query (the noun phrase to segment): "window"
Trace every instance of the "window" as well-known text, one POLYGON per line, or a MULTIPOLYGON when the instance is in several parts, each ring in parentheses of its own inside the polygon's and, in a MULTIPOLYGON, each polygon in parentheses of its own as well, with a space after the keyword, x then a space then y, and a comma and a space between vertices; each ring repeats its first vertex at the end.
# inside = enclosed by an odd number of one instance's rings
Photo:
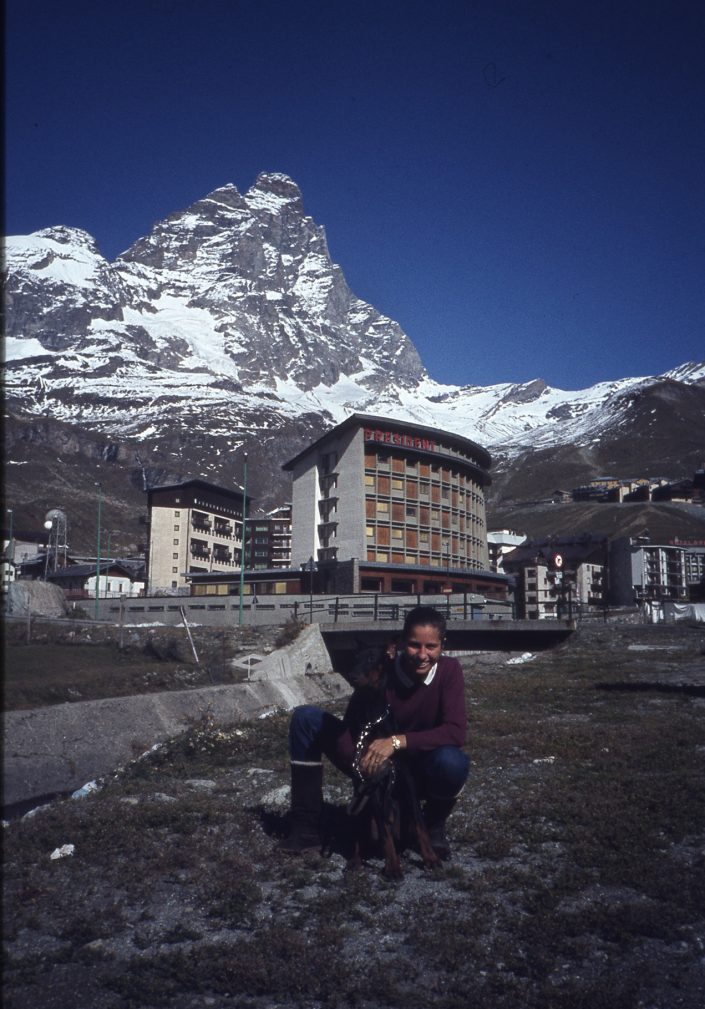
POLYGON ((389 512, 389 503, 382 501, 378 501, 376 507, 378 512, 387 513, 389 512))
POLYGON ((171 585, 172 588, 176 588, 178 587, 177 582, 176 580, 172 580, 171 585))
POLYGON ((178 567, 172 567, 172 573, 174 574, 178 574, 178 567))
POLYGON ((175 560, 177 560, 179 556, 178 552, 174 552, 171 557, 175 560))
POLYGON ((177 538, 173 540, 173 544, 174 546, 178 546, 179 544, 179 539, 177 538))
POLYGON ((174 531, 177 532, 180 530, 180 526, 179 524, 175 524, 174 527, 174 531))
POLYGON ((174 517, 180 517, 180 510, 175 510, 174 513, 174 517))
POLYGON ((374 475, 366 474, 365 477, 365 485, 370 487, 374 487, 375 483, 375 479, 374 475))
POLYGON ((406 508, 406 518, 417 518, 417 510, 415 506, 411 506, 407 505, 406 508))

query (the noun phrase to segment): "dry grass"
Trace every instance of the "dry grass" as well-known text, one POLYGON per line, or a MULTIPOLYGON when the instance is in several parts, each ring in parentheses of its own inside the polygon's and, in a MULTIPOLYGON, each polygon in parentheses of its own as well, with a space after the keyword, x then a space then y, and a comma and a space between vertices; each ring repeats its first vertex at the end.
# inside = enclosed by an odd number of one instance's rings
MULTIPOLYGON (((467 661, 473 776, 450 823, 455 860, 434 874, 425 873, 414 853, 407 854, 402 884, 387 884, 379 874, 381 862, 360 873, 344 873, 343 840, 337 833, 349 786, 335 771, 327 775, 328 819, 334 843, 331 857, 286 858, 276 851, 276 837, 285 824, 282 788, 286 783, 286 714, 225 731, 205 722, 133 766, 89 799, 64 802, 7 828, 5 835, 6 1005, 18 1009, 38 1003, 51 1009, 208 1005, 260 1009, 326 1006, 497 1009, 700 1009, 705 981, 705 826, 703 700, 697 696, 651 690, 652 655, 628 652, 615 637, 615 648, 598 639, 582 640, 521 666, 467 661), (49 852, 67 841, 76 845, 75 855, 51 862, 49 852), (597 689, 604 682, 641 683, 639 691, 597 689)), ((685 635, 681 646, 657 654, 659 683, 699 664, 699 640, 685 635)))

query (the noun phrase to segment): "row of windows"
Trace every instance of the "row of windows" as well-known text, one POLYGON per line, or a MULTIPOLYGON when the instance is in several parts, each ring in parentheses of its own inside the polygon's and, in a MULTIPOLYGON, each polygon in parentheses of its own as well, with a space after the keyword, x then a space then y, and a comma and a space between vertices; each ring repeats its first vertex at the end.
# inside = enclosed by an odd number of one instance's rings
MULTIPOLYGON (((393 550, 389 551, 368 549, 367 554, 367 561, 374 562, 427 566, 439 568, 445 568, 449 565, 446 557, 420 551, 413 554, 398 552, 393 550)), ((469 557, 470 566, 480 570, 482 566, 477 558, 469 557)), ((466 566, 469 562, 464 558, 459 561, 451 561, 451 565, 458 566, 466 566)))
POLYGON ((383 453, 372 454, 365 453, 365 471, 376 471, 384 473, 404 474, 429 478, 435 481, 441 480, 466 481, 474 482, 472 477, 452 466, 440 463, 433 463, 423 462, 417 459, 390 455, 383 453))
POLYGON ((479 514, 454 511, 447 509, 435 509, 423 506, 407 506, 392 504, 391 509, 389 503, 368 498, 366 502, 366 518, 388 523, 390 519, 396 524, 402 524, 415 528, 419 526, 448 528, 450 525, 457 526, 462 530, 474 524, 484 528, 484 519, 479 514))
POLYGON ((411 502, 418 500, 428 500, 463 510, 473 508, 485 503, 483 496, 475 490, 468 488, 459 490, 443 484, 433 484, 423 481, 419 482, 394 478, 376 478, 368 474, 365 478, 365 487, 368 495, 374 495, 381 499, 399 499, 403 498, 411 502))

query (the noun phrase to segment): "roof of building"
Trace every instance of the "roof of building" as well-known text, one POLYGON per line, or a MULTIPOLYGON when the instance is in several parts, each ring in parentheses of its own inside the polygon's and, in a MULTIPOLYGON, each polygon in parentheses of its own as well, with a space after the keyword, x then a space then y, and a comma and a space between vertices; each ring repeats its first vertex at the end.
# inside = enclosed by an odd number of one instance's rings
MULTIPOLYGON (((58 570, 49 574, 49 580, 76 578, 87 578, 95 575, 97 570, 98 565, 95 563, 91 564, 75 564, 58 570)), ((117 569, 123 572, 130 577, 134 578, 137 572, 133 566, 129 566, 117 560, 100 561, 100 573, 103 574, 117 569)))
POLYGON ((542 557, 548 562, 553 555, 560 554, 563 559, 564 564, 571 565, 583 563, 592 560, 602 564, 604 560, 604 553, 606 541, 604 538, 584 534, 577 537, 555 537, 548 540, 535 540, 519 546, 504 556, 503 563, 506 570, 512 567, 522 567, 536 562, 537 559, 542 557))
POLYGON ((240 499, 244 496, 246 496, 248 502, 252 500, 250 495, 245 495, 242 487, 230 488, 212 483, 201 478, 194 478, 170 484, 158 485, 153 485, 146 490, 148 494, 158 491, 163 491, 181 489, 189 487, 196 487, 208 491, 222 494, 240 499))
POLYGON ((485 469, 490 469, 492 461, 488 451, 473 441, 460 435, 437 428, 422 425, 416 422, 404 421, 389 417, 354 413, 344 421, 329 430, 281 467, 285 470, 290 470, 311 451, 319 449, 327 441, 350 429, 365 426, 390 426, 401 432, 436 439, 441 435, 446 443, 466 451, 471 450, 485 469))

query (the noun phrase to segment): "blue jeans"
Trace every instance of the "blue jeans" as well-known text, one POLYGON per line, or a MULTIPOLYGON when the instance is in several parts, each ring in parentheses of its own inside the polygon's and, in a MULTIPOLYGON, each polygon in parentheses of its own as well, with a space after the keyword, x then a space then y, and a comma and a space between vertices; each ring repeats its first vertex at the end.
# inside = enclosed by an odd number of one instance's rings
MULTIPOLYGON (((320 764, 323 753, 344 773, 351 775, 351 768, 343 765, 336 751, 336 741, 345 730, 342 720, 313 705, 303 705, 294 709, 289 730, 289 748, 292 762, 304 764, 320 764)), ((469 769, 469 759, 463 751, 454 746, 442 746, 433 750, 417 752, 406 756, 419 793, 424 798, 450 799, 458 795, 467 780, 469 769)))

